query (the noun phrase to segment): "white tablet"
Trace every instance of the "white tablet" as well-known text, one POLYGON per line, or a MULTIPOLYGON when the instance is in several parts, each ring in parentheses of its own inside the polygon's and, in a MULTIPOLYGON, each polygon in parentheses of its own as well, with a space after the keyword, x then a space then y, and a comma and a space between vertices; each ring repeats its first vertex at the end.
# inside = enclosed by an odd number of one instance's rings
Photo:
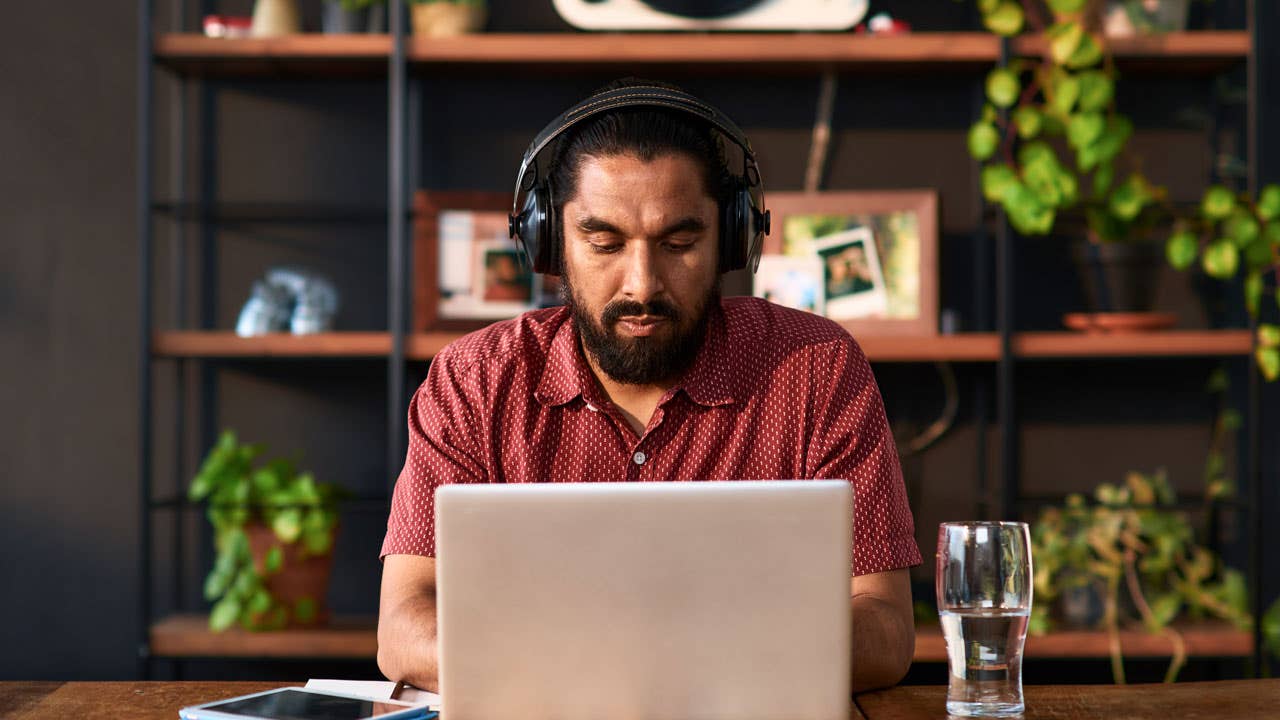
POLYGON ((437 716, 437 712, 426 707, 392 700, 375 701, 365 698, 302 688, 291 687, 276 689, 181 709, 178 716, 184 720, 243 720, 248 717, 263 720, 430 720, 437 716))

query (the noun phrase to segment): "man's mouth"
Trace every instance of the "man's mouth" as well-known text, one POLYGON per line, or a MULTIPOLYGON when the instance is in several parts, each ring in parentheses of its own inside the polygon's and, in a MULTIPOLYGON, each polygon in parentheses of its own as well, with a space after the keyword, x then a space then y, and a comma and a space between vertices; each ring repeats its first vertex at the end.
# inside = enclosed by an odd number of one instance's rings
POLYGON ((661 324, 668 321, 666 317, 654 315, 641 315, 637 316, 623 316, 618 319, 617 325, 629 335, 640 337, 648 336, 655 332, 661 324))

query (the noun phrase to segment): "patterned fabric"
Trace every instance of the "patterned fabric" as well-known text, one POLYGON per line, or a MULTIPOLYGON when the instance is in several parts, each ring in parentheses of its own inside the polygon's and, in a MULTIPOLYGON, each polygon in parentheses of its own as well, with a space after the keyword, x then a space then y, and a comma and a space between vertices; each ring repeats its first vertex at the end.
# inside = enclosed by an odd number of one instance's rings
POLYGON ((859 575, 918 565, 921 561, 897 455, 877 386, 864 353, 844 329, 829 320, 753 298, 728 298, 712 311, 706 339, 684 380, 663 396, 641 437, 610 402, 584 359, 569 312, 565 307, 534 311, 465 336, 438 354, 410 404, 408 456, 395 488, 382 554, 435 555, 433 489, 445 483, 722 480, 737 479, 848 479, 855 491, 853 573, 859 575))

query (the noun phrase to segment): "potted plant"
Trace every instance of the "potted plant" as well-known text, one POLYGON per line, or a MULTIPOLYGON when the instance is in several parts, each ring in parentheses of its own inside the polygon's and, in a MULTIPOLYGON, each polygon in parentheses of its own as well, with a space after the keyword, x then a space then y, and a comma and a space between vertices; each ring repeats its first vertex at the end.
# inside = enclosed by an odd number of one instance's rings
POLYGON ((376 33, 386 32, 386 0, 325 0, 323 6, 322 29, 325 34, 376 33))
POLYGON ((1048 235, 1065 213, 1084 221, 1086 239, 1073 248, 1094 312, 1145 312, 1151 309, 1162 250, 1154 231, 1166 215, 1166 190, 1151 183, 1142 172, 1139 159, 1124 152, 1134 129, 1131 121, 1117 111, 1115 99, 1115 69, 1102 36, 1095 31, 1098 5, 1090 0, 1046 0, 1047 7, 1027 0, 977 0, 986 28, 1001 36, 1014 36, 1029 24, 1045 37, 1045 53, 1040 59, 1019 59, 991 71, 986 80, 987 103, 981 118, 969 129, 968 150, 981 164, 981 187, 986 200, 1002 205, 1012 226, 1023 235, 1048 235))
POLYGON ((413 35, 425 37, 444 37, 479 31, 484 25, 487 19, 487 8, 485 0, 410 0, 413 35))
POLYGON ((1184 515, 1174 509, 1175 496, 1163 472, 1148 474, 1132 472, 1120 486, 1103 483, 1097 488, 1092 506, 1079 494, 1069 496, 1064 507, 1046 507, 1032 527, 1035 601, 1029 627, 1031 634, 1044 634, 1063 618, 1064 605, 1097 606, 1101 612, 1086 614, 1085 624, 1098 624, 1108 632, 1113 675, 1117 683, 1124 683, 1124 670, 1118 637, 1121 627, 1135 625, 1169 636, 1175 650, 1164 680, 1173 682, 1186 659, 1184 641, 1171 623, 1183 613, 1193 619, 1214 617, 1229 621, 1240 629, 1252 628, 1244 577, 1239 571, 1224 567, 1211 551, 1195 543, 1194 530, 1184 515), (1092 594, 1092 602, 1078 599, 1092 594))
MULTIPOLYGON (((1280 184, 1263 187, 1256 201, 1221 185, 1211 187, 1205 193, 1197 215, 1179 219, 1166 245, 1166 254, 1171 265, 1181 270, 1191 270, 1199 258, 1200 266, 1208 276, 1222 280, 1232 280, 1244 272, 1243 289, 1245 307, 1252 317, 1258 319, 1267 307, 1280 309, 1280 291, 1277 287, 1280 270, 1280 184)), ((1255 359, 1262 374, 1269 382, 1280 378, 1280 324, 1258 323, 1255 359)))
POLYGON ((277 459, 259 465, 263 446, 239 443, 234 432, 225 430, 195 475, 188 493, 192 501, 208 500, 208 517, 214 528, 217 557, 204 585, 204 598, 213 603, 209 623, 211 630, 222 631, 237 623, 251 631, 320 624, 327 620, 325 601, 338 522, 337 503, 343 493, 333 485, 317 483, 310 472, 299 473, 291 460, 277 459))

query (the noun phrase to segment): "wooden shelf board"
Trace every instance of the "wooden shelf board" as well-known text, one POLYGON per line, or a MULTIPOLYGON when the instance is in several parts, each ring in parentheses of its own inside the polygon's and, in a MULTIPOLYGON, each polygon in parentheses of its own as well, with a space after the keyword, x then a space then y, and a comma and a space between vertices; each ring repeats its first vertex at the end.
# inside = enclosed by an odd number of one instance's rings
POLYGON ((259 657, 282 658, 374 658, 377 652, 376 617, 334 617, 325 628, 288 630, 267 632, 249 632, 237 627, 220 633, 211 632, 208 628, 208 616, 201 614, 182 614, 164 618, 151 626, 149 634, 152 655, 163 657, 259 657))
POLYGON ((993 333, 967 333, 951 335, 942 335, 931 337, 855 336, 869 360, 876 362, 904 362, 937 361, 973 362, 994 361, 998 359, 1000 350, 998 334, 993 333))
MULTIPOLYGON (((687 69, 811 69, 826 68, 883 70, 891 68, 932 72, 984 68, 999 59, 999 39, 985 32, 933 32, 883 37, 843 33, 485 33, 449 38, 407 38, 406 59, 418 69, 455 71, 496 66, 515 69, 551 67, 596 72, 657 66, 687 69)), ((278 38, 214 39, 198 34, 169 33, 157 36, 153 48, 160 63, 183 73, 233 76, 288 75, 318 76, 386 74, 392 46, 390 36, 302 34, 278 38)), ((1247 31, 1199 31, 1111 41, 1112 51, 1122 67, 1216 70, 1249 57, 1251 42, 1247 31)), ((1015 53, 1030 56, 1044 53, 1044 39, 1029 36, 1015 39, 1015 53)))
POLYGON ((279 333, 247 338, 241 337, 229 331, 164 331, 153 335, 152 350, 156 356, 167 357, 373 357, 389 355, 391 347, 390 335, 385 332, 336 332, 302 335, 279 333))
MULTIPOLYGON (((1024 656, 1034 659, 1092 659, 1108 657, 1109 643, 1106 631, 1085 630, 1056 631, 1044 636, 1028 636, 1024 656)), ((1177 626, 1185 642, 1188 655, 1196 657, 1249 657, 1252 653, 1252 635, 1224 623, 1206 622, 1177 626)), ((1121 645, 1124 658, 1170 658, 1174 652, 1171 642, 1165 635, 1154 635, 1141 630, 1126 630, 1121 632, 1121 645)), ((945 641, 938 624, 917 626, 914 659, 918 662, 945 662, 947 658, 945 641)))
POLYGON ((392 46, 390 36, 385 34, 346 34, 342 35, 302 34, 273 38, 210 38, 200 34, 169 33, 157 36, 153 48, 157 60, 163 65, 185 74, 223 76, 269 76, 286 75, 323 77, 385 75, 392 46))
POLYGON ((1093 334, 1073 332, 1034 332, 1020 333, 1013 338, 1013 350, 1018 357, 1027 358, 1101 357, 1216 356, 1246 355, 1252 352, 1251 336, 1248 330, 1169 330, 1141 333, 1093 334))
MULTIPOLYGON (((256 633, 247 632, 237 628, 219 634, 208 631, 206 615, 183 614, 164 618, 151 627, 150 636, 153 655, 168 657, 373 658, 377 652, 376 617, 336 617, 327 628, 256 633)), ((1026 653, 1029 658, 1095 659, 1108 657, 1107 633, 1099 631, 1059 631, 1046 636, 1028 638, 1026 653)), ((1252 651, 1251 635, 1220 623, 1199 623, 1180 626, 1190 657, 1248 657, 1252 651)), ((1138 629, 1121 632, 1122 649, 1126 658, 1161 658, 1171 656, 1171 643, 1165 636, 1149 634, 1138 629)), ((918 662, 944 662, 946 657, 945 643, 938 625, 924 625, 917 628, 914 660, 918 662)))
MULTIPOLYGON (((1072 332, 1030 332, 1017 334, 1013 340, 1014 353, 1022 359, 1039 359, 1086 357, 1210 357, 1247 355, 1253 350, 1248 330, 1173 330, 1147 333, 1098 335, 1072 332)), ((301 336, 281 333, 244 339, 228 331, 165 331, 154 334, 152 349, 157 357, 261 358, 278 357, 385 357, 391 353, 391 338, 386 332, 335 332, 301 336)), ((875 362, 991 362, 999 359, 999 336, 993 333, 964 333, 929 337, 864 336, 857 338, 868 358, 875 362)), ((461 332, 412 333, 406 337, 405 354, 410 360, 429 360, 450 343, 465 335, 461 332)))

